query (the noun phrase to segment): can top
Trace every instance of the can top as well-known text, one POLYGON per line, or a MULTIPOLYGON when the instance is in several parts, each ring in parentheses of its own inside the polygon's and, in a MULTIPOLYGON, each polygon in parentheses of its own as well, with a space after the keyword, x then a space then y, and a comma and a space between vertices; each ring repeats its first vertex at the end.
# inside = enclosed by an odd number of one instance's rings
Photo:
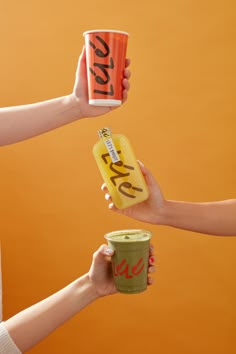
POLYGON ((89 30, 84 32, 83 35, 84 37, 86 34, 93 33, 105 32, 118 33, 123 34, 129 36, 129 33, 124 31, 119 30, 105 29, 98 29, 96 30, 89 30))

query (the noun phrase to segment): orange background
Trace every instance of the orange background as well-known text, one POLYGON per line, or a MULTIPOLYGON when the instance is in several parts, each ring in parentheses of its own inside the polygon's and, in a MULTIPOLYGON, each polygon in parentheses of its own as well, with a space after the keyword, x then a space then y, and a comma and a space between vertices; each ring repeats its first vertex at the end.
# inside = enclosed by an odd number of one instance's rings
POLYGON ((83 44, 83 31, 98 28, 113 28, 130 32, 128 55, 132 61, 132 85, 128 104, 106 116, 74 123, 31 140, 0 148, 1 178, 0 191, 1 230, 5 319, 54 292, 88 270, 93 251, 103 242, 103 234, 114 229, 144 227, 153 231, 158 269, 155 275, 155 284, 145 293, 131 296, 117 295, 101 299, 87 308, 32 350, 34 354, 101 353, 110 351, 114 354, 142 353, 181 354, 234 354, 236 345, 236 284, 235 280, 236 262, 236 238, 212 237, 165 227, 147 225, 110 212, 100 190, 101 178, 91 152, 93 144, 97 141, 97 129, 108 125, 116 132, 123 133, 129 137, 138 158, 150 167, 162 187, 166 198, 194 201, 209 201, 235 197, 236 147, 235 131, 236 127, 236 75, 235 24, 236 6, 234 0, 167 0, 138 2, 121 0, 106 7, 96 1, 1 0, 0 8, 1 68, 0 106, 30 103, 71 93, 77 61, 83 44))

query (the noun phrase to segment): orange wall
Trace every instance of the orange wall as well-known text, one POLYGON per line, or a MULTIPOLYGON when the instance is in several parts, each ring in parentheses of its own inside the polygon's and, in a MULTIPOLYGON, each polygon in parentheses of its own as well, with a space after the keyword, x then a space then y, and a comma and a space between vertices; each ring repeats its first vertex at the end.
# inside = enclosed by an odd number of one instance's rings
POLYGON ((205 236, 164 227, 150 226, 109 212, 100 190, 101 178, 91 152, 93 144, 97 141, 97 130, 106 125, 112 126, 113 132, 123 133, 129 137, 137 156, 149 167, 157 178, 167 198, 195 201, 208 201, 235 197, 236 149, 236 100, 235 1, 231 0, 179 0, 118 1, 107 6, 94 0, 83 2, 73 0, 61 1, 37 0, 33 1, 3 0, 0 6, 1 65, 0 106, 6 106, 34 102, 70 93, 73 85, 75 70, 83 42, 82 31, 96 28, 115 28, 130 31, 128 55, 132 60, 132 87, 129 100, 124 107, 102 118, 80 121, 28 141, 1 148, 0 153, 1 179, 0 188, 1 236, 2 246, 5 319, 22 309, 42 299, 88 270, 93 251, 103 242, 103 234, 114 229, 144 227, 153 231, 153 241, 158 259, 158 270, 155 275, 155 285, 143 294, 130 296, 119 295, 102 299, 86 309, 30 352, 35 354, 102 353, 109 350, 114 354, 142 353, 179 354, 235 354, 236 292, 235 280, 236 262, 236 239, 205 236), (120 345, 124 339, 125 345, 121 350, 120 345))

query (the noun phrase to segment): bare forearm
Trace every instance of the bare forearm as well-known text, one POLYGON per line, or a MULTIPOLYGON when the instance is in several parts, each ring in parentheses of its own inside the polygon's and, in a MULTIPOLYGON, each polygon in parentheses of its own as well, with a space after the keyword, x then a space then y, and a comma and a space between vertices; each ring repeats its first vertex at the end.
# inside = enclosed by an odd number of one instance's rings
POLYGON ((87 275, 85 275, 58 292, 49 297, 14 316, 5 322, 5 325, 11 337, 21 352, 27 351, 41 340, 47 336, 66 321, 68 320, 97 298, 97 295, 87 275))
POLYGON ((216 202, 202 203, 196 203, 173 201, 166 201, 161 211, 158 223, 181 229, 183 229, 205 234, 225 236, 236 236, 236 200, 234 199, 216 202))
POLYGON ((62 126, 71 122, 76 119, 82 118, 78 109, 78 103, 73 95, 70 95, 61 97, 38 103, 26 105, 4 108, 0 108, 0 146, 6 145, 24 140, 62 126))

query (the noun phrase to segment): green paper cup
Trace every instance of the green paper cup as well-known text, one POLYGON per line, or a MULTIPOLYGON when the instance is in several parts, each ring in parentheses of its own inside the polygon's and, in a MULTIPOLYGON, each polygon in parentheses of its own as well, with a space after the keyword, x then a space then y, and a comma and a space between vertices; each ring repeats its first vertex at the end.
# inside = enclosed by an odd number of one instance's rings
POLYGON ((149 254, 150 240, 152 235, 150 231, 138 229, 130 229, 128 230, 123 230, 115 231, 105 234, 106 239, 110 248, 114 250, 114 254, 112 257, 112 266, 115 285, 119 292, 127 294, 133 294, 145 291, 147 288, 147 282, 148 268, 149 254))

